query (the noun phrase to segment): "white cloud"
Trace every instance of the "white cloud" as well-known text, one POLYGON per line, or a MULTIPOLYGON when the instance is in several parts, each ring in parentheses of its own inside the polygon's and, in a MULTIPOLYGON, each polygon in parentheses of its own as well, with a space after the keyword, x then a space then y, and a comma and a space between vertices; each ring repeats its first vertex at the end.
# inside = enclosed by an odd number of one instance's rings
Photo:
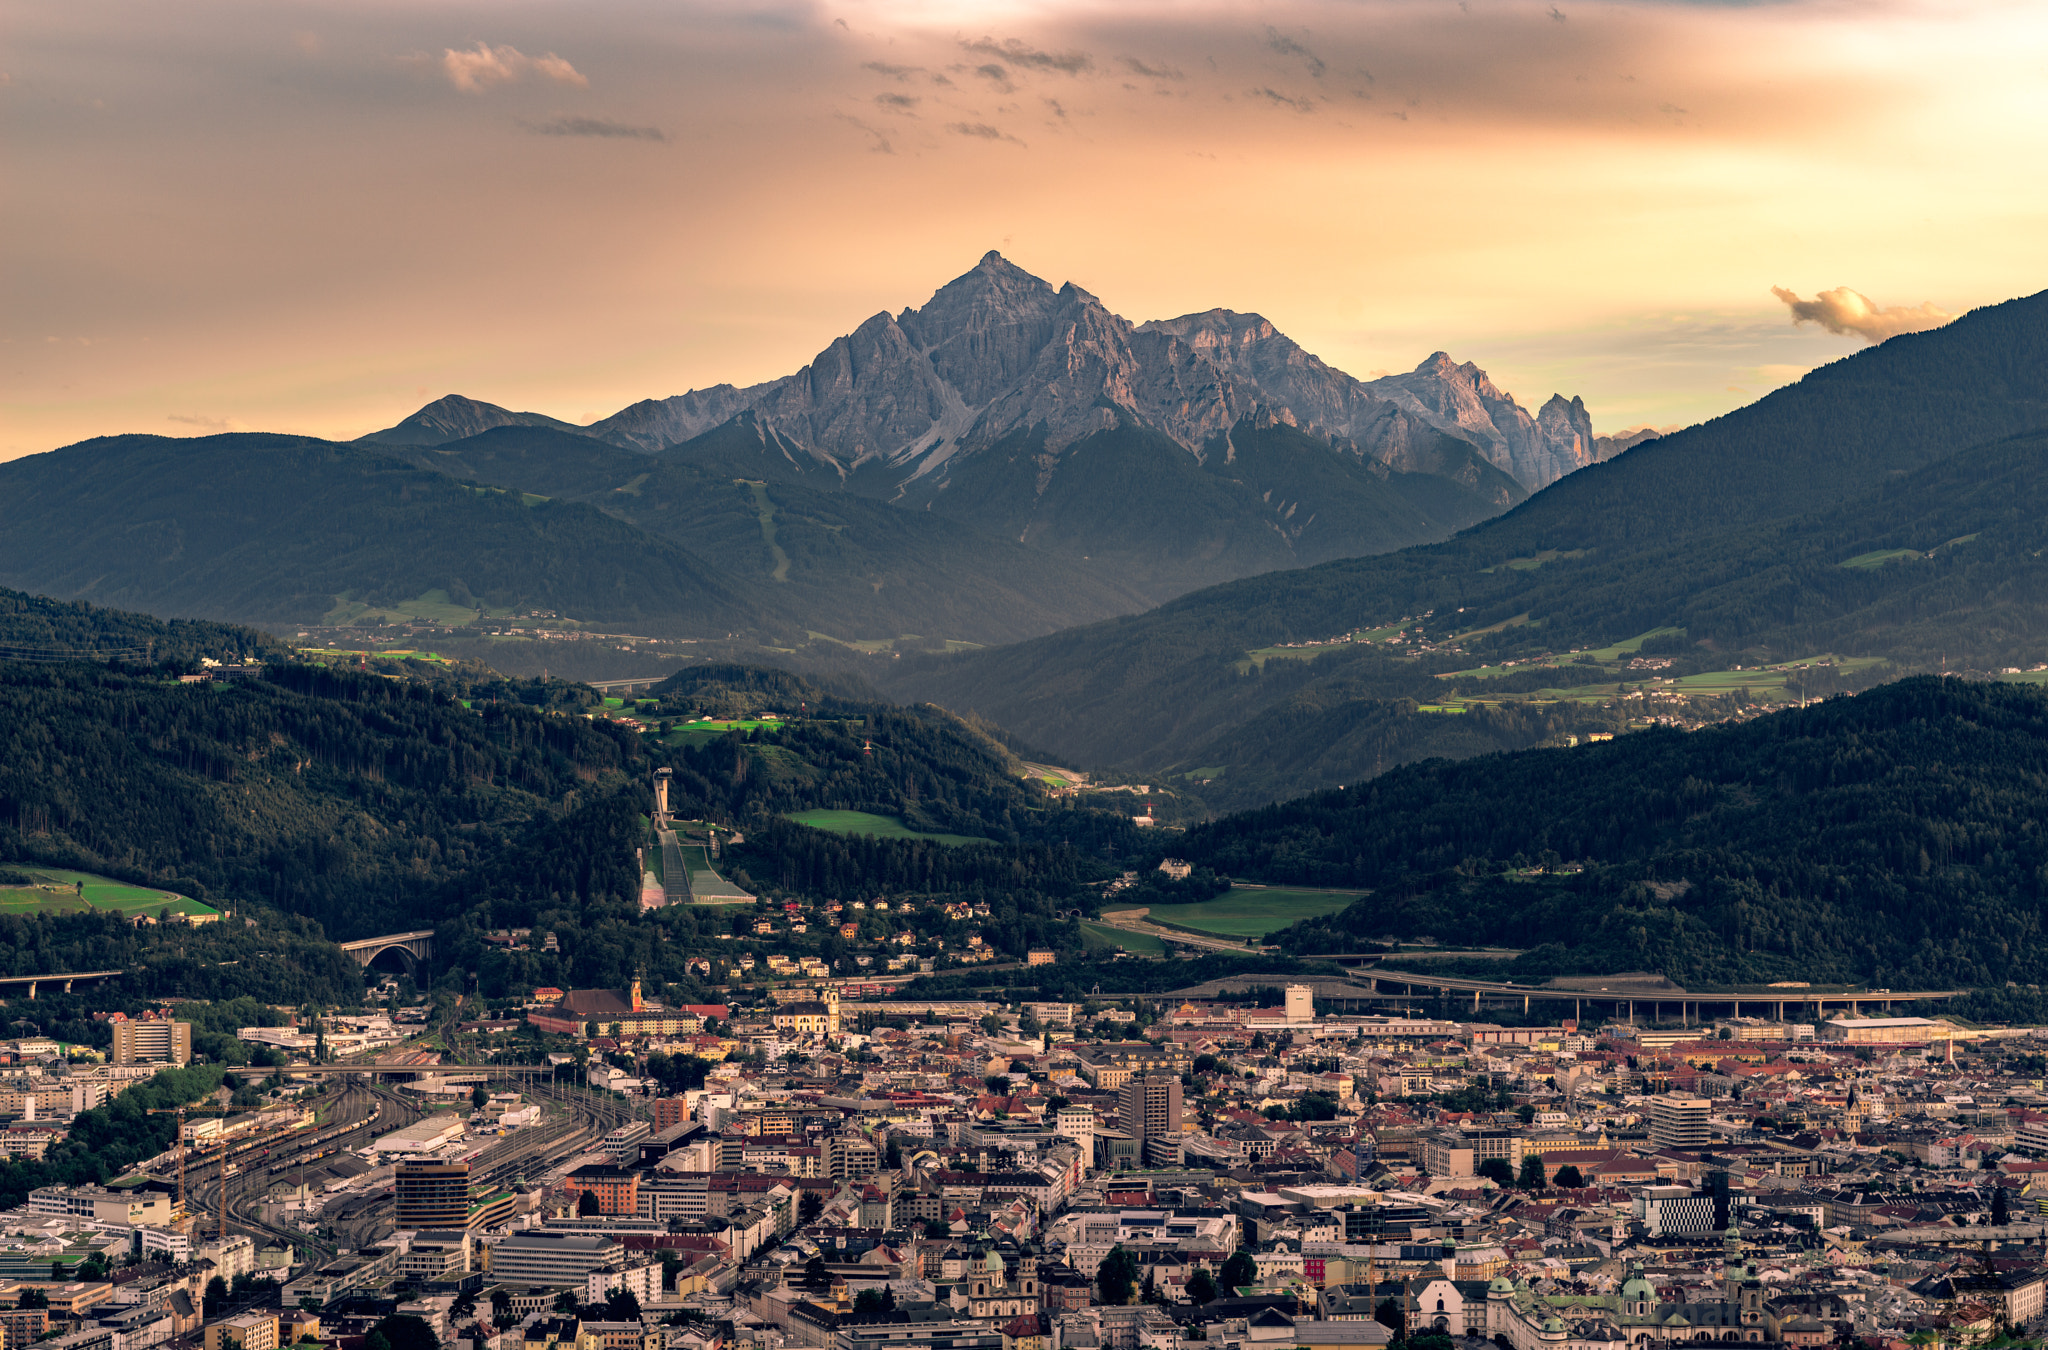
POLYGON ((1772 293, 1789 308, 1795 325, 1811 321, 1834 334, 1859 336, 1874 344, 1900 334, 1940 327, 1955 317, 1927 302, 1917 307, 1897 306, 1881 307, 1861 293, 1846 287, 1818 292, 1812 301, 1801 300, 1792 290, 1773 286, 1772 293))
POLYGON ((551 52, 538 56, 529 56, 510 46, 496 46, 480 41, 474 50, 445 49, 440 63, 442 71, 457 90, 467 93, 481 92, 495 85, 516 82, 531 73, 558 83, 587 87, 589 81, 565 59, 551 52))

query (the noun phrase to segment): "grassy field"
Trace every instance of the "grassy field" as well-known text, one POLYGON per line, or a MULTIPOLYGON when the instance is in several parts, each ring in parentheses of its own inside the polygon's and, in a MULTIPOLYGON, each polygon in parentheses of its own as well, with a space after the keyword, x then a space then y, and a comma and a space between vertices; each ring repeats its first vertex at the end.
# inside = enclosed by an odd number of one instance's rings
POLYGON ((1156 937, 1126 932, 1103 925, 1084 921, 1079 925, 1084 945, 1089 951, 1107 951, 1120 947, 1134 954, 1153 956, 1164 956, 1166 951, 1164 943, 1156 937))
POLYGON ((865 835, 888 839, 927 839, 950 845, 988 844, 986 839, 951 834, 914 831, 897 818, 856 811, 819 809, 793 814, 788 818, 801 824, 831 832, 852 835, 865 835))
MULTIPOLYGON (((1510 559, 1499 565, 1510 570, 1522 571, 1535 570, 1550 561, 1561 559, 1573 559, 1587 555, 1587 550, 1575 550, 1563 551, 1555 549, 1547 549, 1534 554, 1510 559)), ((1494 573, 1498 568, 1491 567, 1480 570, 1482 574, 1494 573)))
POLYGON ((1149 918, 1224 938, 1264 937, 1299 920, 1334 913, 1348 907, 1362 892, 1271 887, 1267 888, 1236 888, 1216 899, 1192 905, 1151 906, 1149 918))
MULTIPOLYGON (((480 616, 479 607, 474 605, 459 605, 452 602, 446 590, 436 588, 412 599, 382 607, 355 600, 347 593, 334 597, 334 606, 321 620, 321 624, 337 626, 372 618, 399 623, 416 619, 448 626, 461 626, 477 622, 480 616)), ((513 612, 508 608, 492 610, 485 606, 481 616, 486 619, 509 617, 513 612)))
POLYGON ((168 907, 173 914, 214 915, 219 912, 211 906, 170 892, 135 886, 93 874, 57 869, 12 867, 8 870, 24 872, 39 881, 63 889, 45 889, 41 887, 0 887, 0 913, 23 914, 35 912, 66 913, 91 909, 129 915, 144 913, 153 915, 168 907), (76 887, 81 880, 84 884, 82 898, 76 887))

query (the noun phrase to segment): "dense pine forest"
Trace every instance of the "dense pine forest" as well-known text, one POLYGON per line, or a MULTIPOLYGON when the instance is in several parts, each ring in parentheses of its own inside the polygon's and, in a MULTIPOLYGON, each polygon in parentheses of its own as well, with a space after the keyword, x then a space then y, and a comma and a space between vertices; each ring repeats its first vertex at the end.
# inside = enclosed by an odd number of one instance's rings
POLYGON ((1680 981, 1861 980, 1905 989, 2048 980, 2048 954, 2040 943, 2048 884, 2048 697, 2038 687, 1917 677, 1856 696, 1691 734, 1652 730, 1589 746, 1411 766, 1354 786, 1219 820, 1190 831, 1178 851, 1219 871, 1276 882, 1369 887, 1374 892, 1337 916, 1297 924, 1282 941, 1294 953, 1355 950, 1362 940, 1427 937, 1526 948, 1522 978, 1571 971, 1658 970, 1680 981))
POLYGON ((361 978, 328 942, 430 925, 439 930, 435 972, 476 973, 492 997, 519 985, 622 983, 636 971, 680 981, 691 956, 752 921, 752 911, 692 906, 641 916, 636 851, 646 845, 652 769, 672 765, 676 814, 740 828, 747 838, 723 863, 762 894, 849 899, 886 893, 961 896, 990 903, 986 940, 1018 955, 1030 944, 1079 948, 1078 932, 1055 913, 1092 900, 1085 886, 1143 847, 1127 816, 1054 802, 1021 776, 1010 751, 985 730, 934 708, 895 709, 854 685, 836 692, 777 672, 712 666, 681 673, 654 693, 665 723, 699 713, 735 717, 772 707, 788 710, 786 726, 674 741, 585 715, 591 693, 558 683, 442 679, 436 684, 312 666, 273 665, 259 678, 181 684, 169 668, 0 664, 0 863, 66 866, 181 892, 234 911, 235 924, 197 929, 135 929, 113 914, 0 916, 0 946, 8 972, 123 967, 146 995, 208 997, 257 988, 274 1001, 347 999, 361 978), (870 811, 970 842, 852 838, 811 829, 784 818, 812 807, 870 811), (515 926, 557 934, 560 954, 487 952, 483 934, 515 926))

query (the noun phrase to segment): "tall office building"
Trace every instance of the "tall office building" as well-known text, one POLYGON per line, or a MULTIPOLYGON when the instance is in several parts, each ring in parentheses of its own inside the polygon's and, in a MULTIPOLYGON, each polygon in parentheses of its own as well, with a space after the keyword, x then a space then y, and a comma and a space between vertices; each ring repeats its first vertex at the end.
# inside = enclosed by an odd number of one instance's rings
POLYGON ((1705 1147, 1709 1141, 1708 1123, 1710 1104, 1706 1098, 1677 1094, 1666 1094, 1653 1097, 1651 1103, 1650 1135, 1653 1143, 1662 1148, 1696 1149, 1705 1147))
POLYGON ((468 1226, 470 1214, 470 1165, 467 1161, 453 1162, 407 1159, 397 1163, 395 1177, 396 1223, 401 1230, 445 1229, 462 1230, 468 1226))
POLYGON ((1133 1076, 1121 1088, 1121 1121, 1123 1130, 1140 1141, 1141 1150, 1145 1141, 1155 1138, 1177 1138, 1182 1132, 1182 1084, 1176 1076, 1149 1074, 1133 1076))
POLYGON ((113 1063, 121 1064, 164 1063, 179 1067, 189 1064, 192 1054, 192 1029, 190 1023, 174 1020, 166 1016, 144 1015, 113 1023, 113 1063))
POLYGON ((1313 1006, 1313 987, 1305 985, 1291 984, 1284 989, 1284 1010, 1288 1023, 1295 1025, 1314 1022, 1315 1017, 1313 1006))

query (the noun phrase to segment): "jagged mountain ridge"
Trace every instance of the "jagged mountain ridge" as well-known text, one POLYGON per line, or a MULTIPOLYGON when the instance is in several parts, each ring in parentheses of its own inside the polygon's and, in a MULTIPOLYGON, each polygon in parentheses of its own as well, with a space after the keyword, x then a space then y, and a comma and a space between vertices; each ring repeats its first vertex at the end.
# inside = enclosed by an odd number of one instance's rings
POLYGON ((1261 316, 1219 310, 1133 325, 1072 282, 1056 288, 991 251, 970 271, 939 289, 922 308, 876 314, 792 375, 743 389, 727 384, 636 404, 585 428, 494 409, 500 420, 485 423, 470 400, 443 399, 372 439, 394 441, 417 435, 452 441, 448 404, 459 402, 470 435, 494 425, 551 425, 647 453, 685 443, 747 411, 831 474, 880 495, 941 489, 956 461, 1027 430, 1043 439, 1042 455, 1055 457, 1091 435, 1133 425, 1162 433, 1201 460, 1219 440, 1227 458, 1233 427, 1258 415, 1297 426, 1358 458, 1404 472, 1437 473, 1446 437, 1474 447, 1527 493, 1601 457, 1582 402, 1556 397, 1533 417, 1472 366, 1435 353, 1410 374, 1364 383, 1306 352, 1261 316))

